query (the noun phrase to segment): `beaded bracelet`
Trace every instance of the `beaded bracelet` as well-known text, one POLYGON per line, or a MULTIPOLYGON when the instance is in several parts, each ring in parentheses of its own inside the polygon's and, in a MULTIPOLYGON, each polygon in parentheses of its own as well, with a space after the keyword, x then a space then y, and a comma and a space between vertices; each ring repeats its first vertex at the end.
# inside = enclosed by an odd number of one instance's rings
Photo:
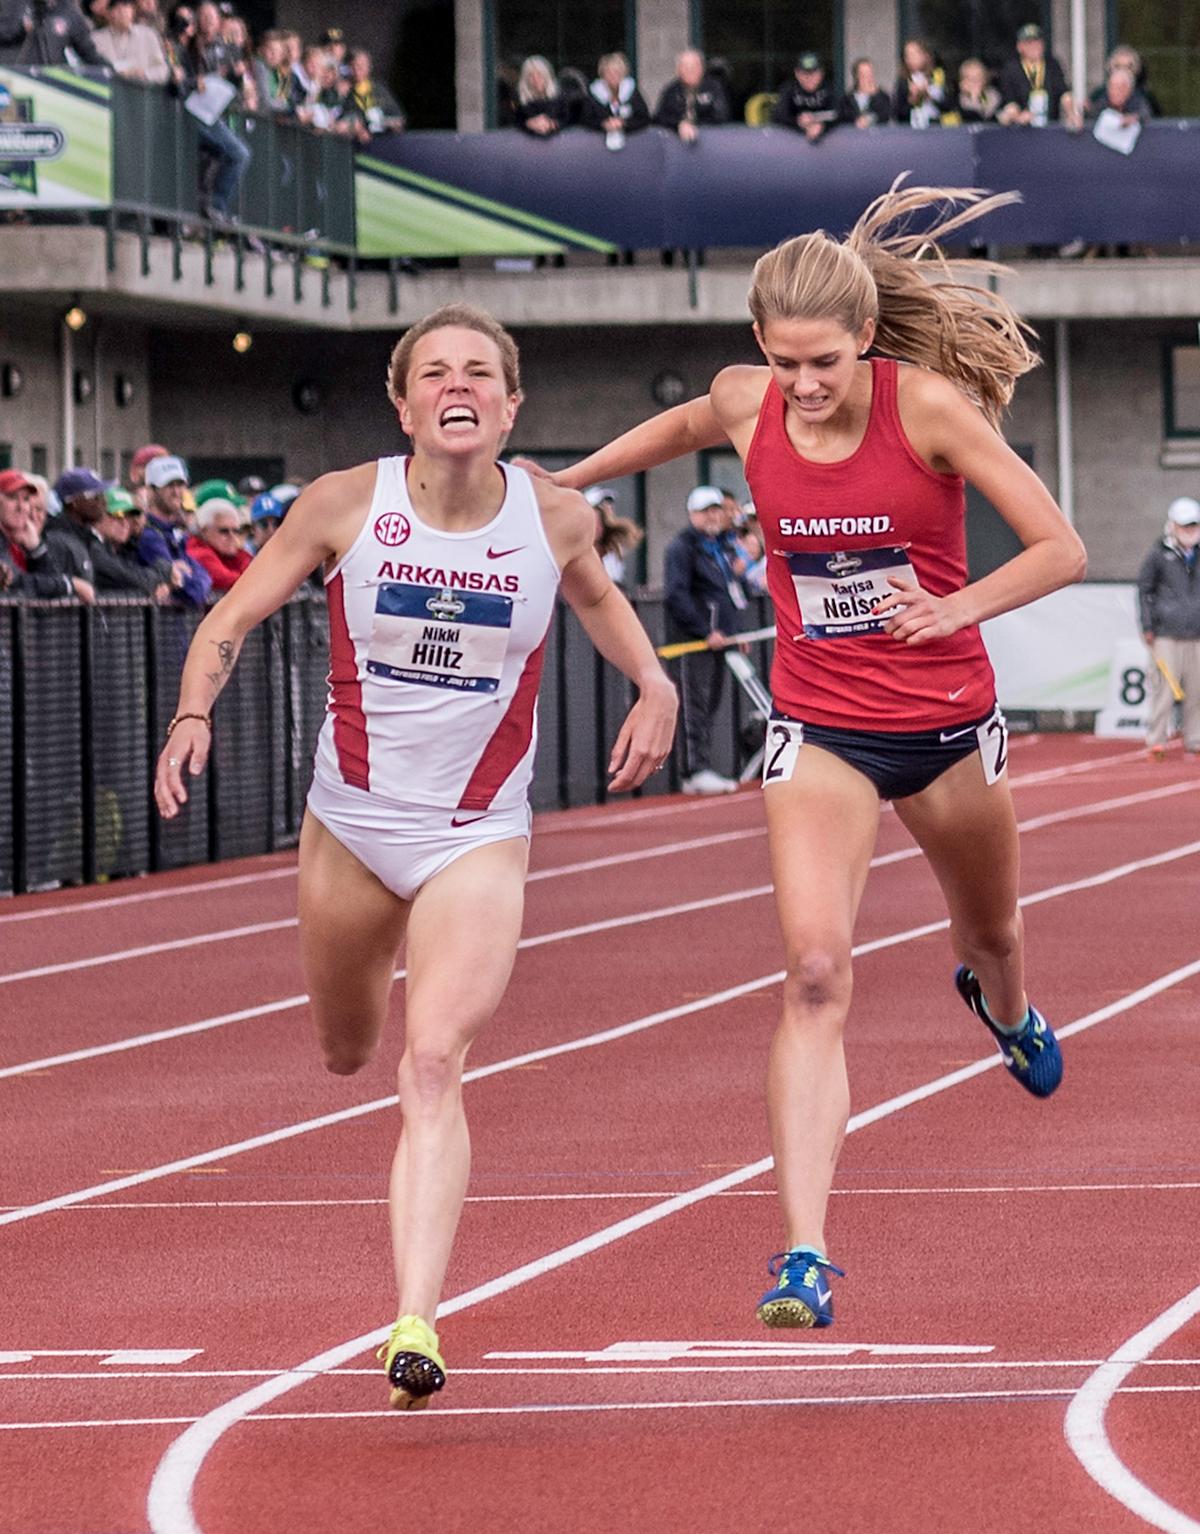
POLYGON ((190 713, 182 713, 172 718, 167 727, 166 738, 169 740, 176 726, 185 720, 192 719, 198 720, 206 725, 211 732, 213 727, 212 718, 210 714, 190 713))

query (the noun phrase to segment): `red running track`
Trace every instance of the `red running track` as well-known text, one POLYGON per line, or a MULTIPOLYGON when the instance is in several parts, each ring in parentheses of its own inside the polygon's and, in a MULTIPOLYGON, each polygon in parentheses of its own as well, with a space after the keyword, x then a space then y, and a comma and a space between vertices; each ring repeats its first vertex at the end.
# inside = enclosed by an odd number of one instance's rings
POLYGON ((1195 1147, 1200 930, 1193 918, 1200 849, 1198 770, 1176 754, 1157 767, 1129 747, 1076 738, 1025 738, 1012 751, 1034 997, 1065 1036, 1066 1080, 1054 1100, 1037 1104, 1010 1083, 948 984, 951 963, 938 890, 893 815, 885 816, 858 931, 857 989, 847 1037, 855 1113, 835 1188, 830 1239, 842 1267, 836 1328, 819 1334, 764 1332, 752 1310, 779 1236, 761 1102, 764 1055, 778 1005, 778 956, 758 795, 571 812, 542 819, 534 847, 524 949, 506 1002, 469 1062, 475 1171, 440 1324, 451 1381, 427 1413, 391 1414, 371 1346, 392 1310, 384 1199, 399 1026, 373 1066, 351 1081, 324 1075, 309 1040, 295 956, 293 861, 283 856, 0 906, 0 1074, 5 1166, 0 1232, 7 1314, 0 1340, 0 1534, 266 1534, 433 1526, 449 1530, 773 1530, 793 1517, 864 1531, 1200 1530, 1200 1160, 1195 1147))

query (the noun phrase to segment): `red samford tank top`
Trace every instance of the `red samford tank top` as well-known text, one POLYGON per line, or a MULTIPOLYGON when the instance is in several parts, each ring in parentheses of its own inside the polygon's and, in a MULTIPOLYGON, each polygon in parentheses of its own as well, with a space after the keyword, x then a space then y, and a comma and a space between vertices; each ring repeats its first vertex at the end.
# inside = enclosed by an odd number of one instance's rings
POLYGON ((871 605, 890 590, 888 575, 900 576, 941 597, 967 584, 964 486, 961 477, 936 473, 920 458, 904 434, 897 407, 897 362, 872 358, 872 399, 867 429, 860 447, 847 459, 827 464, 804 459, 790 442, 785 427, 786 402, 773 380, 768 385, 746 462, 747 479, 766 544, 768 588, 776 610, 778 628, 771 687, 777 707, 800 720, 828 726, 898 732, 930 730, 978 719, 994 705, 994 676, 977 626, 917 647, 894 640, 871 615, 871 605))

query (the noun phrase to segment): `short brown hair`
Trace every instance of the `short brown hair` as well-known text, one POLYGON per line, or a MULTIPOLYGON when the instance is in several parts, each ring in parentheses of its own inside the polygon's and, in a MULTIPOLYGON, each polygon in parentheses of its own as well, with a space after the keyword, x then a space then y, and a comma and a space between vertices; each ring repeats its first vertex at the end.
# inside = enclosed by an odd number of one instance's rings
POLYGON ((426 335, 438 329, 454 327, 477 331, 492 340, 497 346, 501 356, 506 388, 510 395, 520 393, 519 356, 516 344, 510 333, 486 311, 464 303, 450 303, 440 307, 406 330, 392 352, 387 377, 388 398, 395 404, 406 395, 408 374, 415 344, 426 335))

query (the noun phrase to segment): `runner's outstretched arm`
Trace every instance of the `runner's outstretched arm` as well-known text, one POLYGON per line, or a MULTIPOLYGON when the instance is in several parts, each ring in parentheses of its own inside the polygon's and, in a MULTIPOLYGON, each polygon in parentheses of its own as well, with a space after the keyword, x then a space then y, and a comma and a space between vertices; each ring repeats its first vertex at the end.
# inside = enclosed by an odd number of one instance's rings
POLYGON ((321 477, 297 498, 277 532, 227 594, 209 612, 195 633, 184 663, 175 726, 158 759, 153 792, 162 817, 172 819, 188 796, 182 772, 197 776, 204 770, 212 741, 208 720, 215 702, 229 679, 247 634, 288 600, 312 571, 336 553, 339 522, 349 507, 361 514, 363 494, 370 495, 374 472, 374 464, 359 468, 321 477))

